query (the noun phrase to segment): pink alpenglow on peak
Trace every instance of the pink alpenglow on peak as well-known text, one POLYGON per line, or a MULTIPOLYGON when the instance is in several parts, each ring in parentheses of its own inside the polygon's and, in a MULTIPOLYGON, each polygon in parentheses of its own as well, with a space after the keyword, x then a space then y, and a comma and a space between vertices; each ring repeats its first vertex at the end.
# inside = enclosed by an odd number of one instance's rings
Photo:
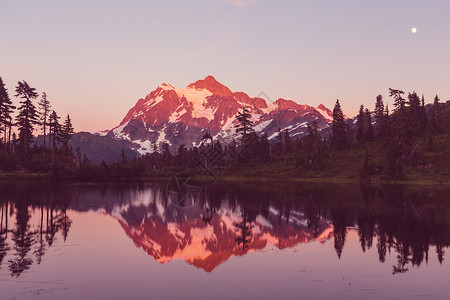
POLYGON ((275 138, 280 130, 288 130, 292 138, 300 138, 305 135, 308 123, 316 120, 320 130, 328 127, 332 119, 332 112, 321 104, 316 108, 291 100, 279 99, 274 103, 268 103, 262 98, 251 97, 243 92, 235 92, 219 82, 212 76, 208 76, 204 79, 196 81, 185 88, 178 88, 166 83, 162 84, 144 98, 138 100, 134 107, 130 109, 119 125, 108 132, 109 135, 117 139, 129 141, 133 144, 133 149, 142 154, 150 152, 153 144, 168 143, 174 150, 183 144, 187 147, 197 146, 202 142, 204 133, 209 132, 215 139, 227 144, 236 136, 235 127, 236 123, 235 116, 244 106, 250 111, 255 125, 254 129, 259 134, 267 134, 269 140, 275 138))

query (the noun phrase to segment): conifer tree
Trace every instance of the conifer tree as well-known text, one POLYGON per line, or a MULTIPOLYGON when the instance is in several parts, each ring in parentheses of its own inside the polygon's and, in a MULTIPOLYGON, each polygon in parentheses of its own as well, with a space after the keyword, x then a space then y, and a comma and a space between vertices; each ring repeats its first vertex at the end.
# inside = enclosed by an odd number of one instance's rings
POLYGON ((427 127, 428 119, 427 121, 427 116, 426 112, 425 103, 424 95, 422 94, 421 102, 421 106, 419 112, 419 121, 421 125, 422 129, 423 128, 427 127))
POLYGON ((348 130, 347 125, 345 122, 343 113, 338 99, 333 110, 332 132, 331 143, 332 148, 339 150, 345 149, 349 146, 348 135, 348 130))
POLYGON ((60 119, 60 118, 54 110, 53 110, 49 117, 49 144, 51 145, 52 159, 52 163, 56 162, 55 161, 55 153, 56 141, 60 141, 61 127, 58 120, 60 119))
POLYGON ((439 102, 440 100, 437 94, 434 99, 433 106, 431 112, 431 125, 432 127, 435 132, 440 132, 441 127, 440 124, 440 104, 439 102))
POLYGON ((153 143, 152 141, 151 148, 151 152, 156 154, 159 153, 158 145, 155 140, 153 143))
POLYGON ((290 136, 289 131, 290 130, 286 129, 284 131, 284 152, 287 153, 291 153, 292 151, 292 141, 290 136))
POLYGON ((249 134, 254 132, 253 127, 254 123, 251 119, 251 114, 250 114, 248 109, 244 106, 241 113, 239 111, 235 117, 238 122, 238 123, 235 127, 237 133, 241 132, 243 137, 245 137, 249 134))
POLYGON ((74 130, 69 114, 68 114, 65 120, 60 134, 60 138, 63 145, 66 149, 67 151, 68 149, 68 144, 71 138, 74 134, 74 130))
POLYGON ((9 144, 11 140, 11 133, 12 119, 11 115, 15 108, 13 105, 6 88, 5 87, 2 79, 0 76, 0 132, 4 130, 4 143, 9 144), (9 127, 9 133, 7 139, 7 133, 9 127))
POLYGON ((389 93, 391 98, 392 97, 394 100, 394 112, 396 112, 402 109, 406 106, 406 101, 403 97, 404 91, 400 90, 393 89, 389 88, 389 93))
MULTIPOLYGON (((406 101, 403 97, 404 92, 400 90, 389 89, 390 95, 394 100, 394 112, 392 116, 392 120, 391 124, 394 137, 394 141, 396 149, 403 151, 407 151, 409 147, 413 142, 414 133, 414 129, 411 123, 411 115, 408 111, 408 107, 406 105, 406 101)), ((415 105, 416 99, 413 99, 413 105, 415 105)))
POLYGON ((359 111, 359 113, 357 117, 357 122, 356 127, 357 125, 356 137, 357 141, 362 141, 364 137, 365 127, 364 129, 365 121, 364 123, 365 116, 364 111, 364 107, 365 106, 361 105, 359 111))
POLYGON ((27 150, 29 149, 33 136, 32 134, 34 129, 34 126, 40 124, 38 118, 38 114, 35 106, 32 102, 32 99, 35 99, 39 96, 36 92, 35 88, 30 87, 26 81, 21 82, 19 81, 17 85, 15 90, 16 92, 15 97, 23 99, 20 102, 19 113, 16 117, 17 124, 19 128, 19 139, 24 149, 24 158, 27 159, 27 150))
POLYGON ((45 92, 43 92, 41 98, 41 99, 38 104, 40 112, 40 120, 43 127, 43 148, 47 147, 46 146, 46 130, 48 123, 48 119, 50 112, 50 110, 51 106, 49 101, 45 92))
POLYGON ((365 110, 364 117, 364 139, 369 142, 373 140, 374 136, 374 132, 372 122, 371 116, 371 112, 366 108, 365 110))
POLYGON ((268 136, 266 132, 260 137, 259 144, 259 157, 261 161, 266 161, 270 158, 271 154, 271 145, 268 139, 268 136))
POLYGON ((313 163, 318 153, 320 140, 318 133, 318 124, 317 120, 314 120, 310 123, 308 123, 307 128, 307 135, 305 138, 305 148, 307 155, 308 153, 310 163, 313 163))
POLYGON ((125 152, 124 147, 122 147, 120 157, 120 161, 122 165, 123 165, 127 164, 128 160, 125 152))
POLYGON ((376 129, 376 134, 377 136, 381 136, 383 135, 384 119, 384 108, 383 99, 382 95, 378 95, 376 98, 375 111, 374 110, 375 115, 376 129))
POLYGON ((414 92, 408 94, 409 106, 410 118, 409 122, 412 127, 415 128, 415 132, 422 130, 422 128, 420 122, 420 109, 421 111, 420 99, 416 92, 414 92))

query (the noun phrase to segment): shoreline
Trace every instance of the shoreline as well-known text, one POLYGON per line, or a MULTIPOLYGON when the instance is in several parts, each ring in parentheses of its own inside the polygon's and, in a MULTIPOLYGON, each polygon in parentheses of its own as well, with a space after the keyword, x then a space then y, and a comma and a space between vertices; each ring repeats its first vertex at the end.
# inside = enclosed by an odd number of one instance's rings
MULTIPOLYGON (((411 180, 406 179, 398 180, 386 180, 384 179, 373 182, 365 182, 360 179, 343 178, 293 177, 248 177, 227 175, 218 177, 217 180, 212 180, 212 177, 204 176, 192 176, 192 180, 198 181, 223 182, 277 182, 281 181, 288 182, 330 183, 349 183, 354 184, 356 183, 367 186, 407 185, 450 185, 450 180, 445 181, 440 179, 432 180, 427 179, 411 180)), ((52 178, 50 173, 35 173, 18 171, 20 172, 0 172, 0 180, 10 181, 11 180, 30 180, 43 181, 66 182, 76 183, 79 182, 94 182, 117 181, 162 181, 169 180, 172 178, 168 176, 143 177, 129 178, 122 177, 120 178, 105 178, 85 180, 77 179, 68 179, 56 180, 52 178)), ((179 176, 179 178, 185 178, 185 176, 179 176)))

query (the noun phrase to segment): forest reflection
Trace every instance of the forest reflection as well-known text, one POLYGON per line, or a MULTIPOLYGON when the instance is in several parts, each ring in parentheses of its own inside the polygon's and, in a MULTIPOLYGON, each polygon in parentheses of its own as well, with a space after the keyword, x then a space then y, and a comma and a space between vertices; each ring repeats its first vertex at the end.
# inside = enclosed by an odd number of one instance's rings
POLYGON ((444 259, 445 250, 450 244, 450 204, 446 198, 448 187, 417 187, 399 186, 363 188, 357 185, 345 184, 265 183, 183 183, 179 181, 146 183, 141 182, 125 183, 116 182, 97 184, 55 184, 34 182, 24 183, 0 182, 0 203, 1 211, 0 234, 0 268, 8 268, 11 276, 19 276, 35 264, 40 264, 46 252, 55 242, 64 243, 68 237, 71 226, 75 226, 70 218, 71 211, 82 212, 91 211, 105 213, 118 221, 129 238, 158 262, 166 263, 174 259, 182 259, 194 266, 209 272, 233 256, 239 256, 272 245, 279 249, 291 248, 301 243, 322 242, 333 239, 337 260, 342 256, 349 231, 357 231, 362 252, 376 246, 379 262, 384 263, 388 254, 393 252, 397 261, 392 267, 392 273, 403 273, 428 261, 430 255, 436 255, 441 265, 444 259), (430 253, 430 246, 434 248, 436 253, 430 253))

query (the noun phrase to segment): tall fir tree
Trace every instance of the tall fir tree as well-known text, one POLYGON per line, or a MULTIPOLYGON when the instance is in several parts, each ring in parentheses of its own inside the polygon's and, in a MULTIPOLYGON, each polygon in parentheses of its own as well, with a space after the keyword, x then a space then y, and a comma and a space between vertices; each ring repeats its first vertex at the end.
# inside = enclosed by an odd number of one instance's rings
POLYGON ((433 106, 431 112, 431 124, 433 131, 438 132, 439 132, 441 131, 441 127, 440 112, 441 111, 440 107, 440 103, 439 102, 440 100, 437 94, 434 99, 433 106))
POLYGON ((293 143, 288 129, 285 129, 284 132, 284 153, 292 153, 293 147, 293 143))
POLYGON ((410 124, 418 130, 422 130, 422 127, 420 127, 420 116, 420 112, 421 108, 420 99, 416 92, 414 92, 408 94, 409 109, 410 117, 410 124))
POLYGON ((12 115, 15 108, 12 103, 7 90, 1 77, 0 78, 0 132, 4 130, 4 143, 9 145, 11 140, 12 115), (9 128, 9 133, 7 132, 9 128))
POLYGON ((238 122, 239 123, 235 126, 237 134, 238 133, 242 133, 242 136, 245 137, 249 134, 254 132, 253 127, 254 123, 251 119, 251 114, 250 114, 248 109, 244 106, 241 113, 240 110, 235 117, 238 122))
MULTIPOLYGON (((407 103, 403 96, 404 92, 400 90, 389 89, 390 95, 394 100, 394 112, 392 116, 392 121, 390 124, 392 127, 393 136, 396 149, 403 151, 403 152, 408 151, 409 146, 414 142, 414 128, 411 123, 411 116, 410 111, 406 105, 407 103)), ((416 99, 413 99, 413 106, 415 103, 416 99)))
POLYGON ((382 136, 383 136, 384 126, 384 108, 383 99, 382 95, 378 95, 376 98, 375 109, 374 114, 375 112, 375 132, 377 137, 382 136))
POLYGON ((333 110, 332 132, 331 143, 332 148, 339 150, 347 149, 349 145, 347 123, 346 125, 344 117, 340 104, 338 99, 333 110))
POLYGON ((74 129, 69 114, 68 114, 65 120, 60 134, 60 138, 63 145, 66 150, 68 150, 68 144, 71 138, 74 134, 74 129))
POLYGON ((419 122, 422 128, 426 128, 428 124, 427 116, 426 112, 425 101, 424 95, 422 94, 421 102, 421 106, 419 110, 419 122))
POLYGON ((56 162, 55 161, 55 148, 60 140, 61 129, 61 125, 59 124, 59 120, 60 118, 54 110, 53 110, 49 117, 49 144, 51 149, 52 157, 52 163, 56 162))
POLYGON ((305 150, 308 155, 308 157, 310 164, 311 164, 318 159, 319 146, 320 142, 320 138, 318 132, 318 124, 317 120, 314 120, 310 123, 308 123, 307 128, 307 134, 303 141, 304 143, 305 150))
POLYGON ((364 115, 364 138, 365 140, 370 142, 371 141, 374 139, 374 132, 372 122, 371 113, 366 107, 364 115))
POLYGON ((38 98, 35 88, 30 87, 26 81, 21 82, 19 81, 17 85, 15 90, 16 92, 15 97, 21 98, 19 112, 16 118, 17 124, 19 131, 19 139, 22 146, 24 150, 24 155, 25 161, 27 158, 27 153, 31 143, 33 135, 34 126, 40 124, 36 107, 31 100, 38 98))
POLYGON ((365 116, 364 111, 364 107, 365 106, 361 105, 359 111, 359 113, 357 117, 357 121, 356 126, 357 126, 356 133, 356 139, 357 141, 361 141, 364 139, 365 125, 365 120, 364 122, 365 116))
POLYGON ((394 112, 396 112, 406 107, 406 101, 403 97, 404 91, 395 89, 389 88, 389 94, 394 100, 394 112))
POLYGON ((43 148, 47 147, 46 146, 46 131, 48 123, 48 118, 50 114, 50 110, 51 106, 49 101, 45 92, 43 92, 40 100, 38 104, 40 112, 40 119, 43 129, 43 148))

